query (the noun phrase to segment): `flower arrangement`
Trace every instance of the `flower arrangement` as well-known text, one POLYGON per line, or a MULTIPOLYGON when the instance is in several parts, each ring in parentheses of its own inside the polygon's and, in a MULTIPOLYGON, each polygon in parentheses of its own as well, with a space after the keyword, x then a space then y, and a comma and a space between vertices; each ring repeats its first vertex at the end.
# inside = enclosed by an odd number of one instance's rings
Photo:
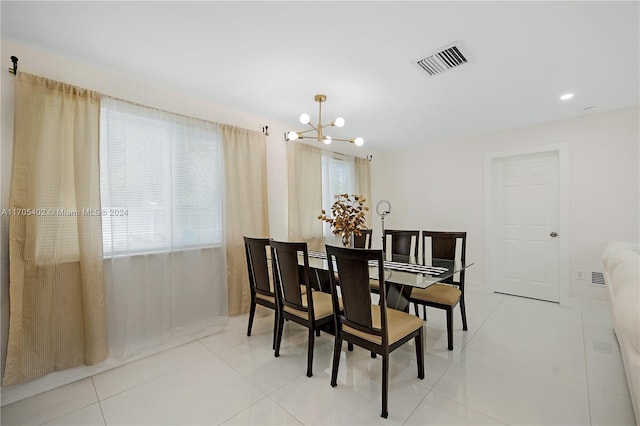
POLYGON ((332 206, 331 211, 333 217, 328 217, 324 209, 317 218, 330 224, 333 234, 341 236, 342 244, 346 247, 350 245, 351 237, 352 233, 358 236, 361 235, 360 229, 365 229, 365 212, 369 210, 364 204, 366 198, 359 195, 352 195, 353 199, 350 198, 349 194, 339 194, 335 196, 336 200, 332 206))

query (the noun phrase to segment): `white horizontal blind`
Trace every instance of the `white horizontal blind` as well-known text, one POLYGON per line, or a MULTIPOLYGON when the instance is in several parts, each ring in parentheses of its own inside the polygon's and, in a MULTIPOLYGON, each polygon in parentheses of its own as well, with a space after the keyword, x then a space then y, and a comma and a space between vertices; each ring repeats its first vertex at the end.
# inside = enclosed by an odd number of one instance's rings
MULTIPOLYGON (((329 151, 323 151, 322 158, 322 190, 323 208, 326 212, 328 216, 331 216, 331 207, 336 200, 334 195, 343 194, 354 194, 356 187, 355 158, 329 151)), ((324 222, 323 229, 323 233, 326 239, 332 238, 331 230, 328 224, 324 222)))
POLYGON ((323 151, 322 162, 323 188, 323 208, 328 211, 335 200, 334 196, 340 194, 353 194, 355 190, 356 186, 355 161, 353 157, 348 156, 328 151, 323 151))
POLYGON ((156 252, 195 247, 220 246, 223 238, 223 212, 222 207, 224 183, 223 157, 220 132, 216 124, 164 112, 104 97, 101 102, 100 152, 103 247, 105 256, 123 254, 156 252))

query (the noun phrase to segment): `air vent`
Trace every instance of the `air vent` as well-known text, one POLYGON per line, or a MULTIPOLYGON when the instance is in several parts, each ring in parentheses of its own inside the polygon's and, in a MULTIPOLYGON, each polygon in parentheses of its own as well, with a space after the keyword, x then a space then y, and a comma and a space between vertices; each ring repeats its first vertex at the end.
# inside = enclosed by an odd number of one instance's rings
POLYGON ((599 285, 605 285, 604 274, 601 272, 592 272, 592 284, 599 285))
POLYGON ((470 61, 469 55, 465 53, 465 50, 460 42, 456 42, 438 50, 438 51, 421 59, 416 60, 416 64, 418 65, 431 76, 434 76, 450 69, 458 67, 470 61))

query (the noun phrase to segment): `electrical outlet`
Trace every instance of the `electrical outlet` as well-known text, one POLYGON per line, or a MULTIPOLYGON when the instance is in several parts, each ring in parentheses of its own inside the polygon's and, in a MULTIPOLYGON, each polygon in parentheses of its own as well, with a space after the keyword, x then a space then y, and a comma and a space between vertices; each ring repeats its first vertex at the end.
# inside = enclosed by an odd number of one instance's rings
POLYGON ((584 278, 584 274, 583 270, 577 270, 576 273, 576 279, 581 280, 585 279, 584 278))

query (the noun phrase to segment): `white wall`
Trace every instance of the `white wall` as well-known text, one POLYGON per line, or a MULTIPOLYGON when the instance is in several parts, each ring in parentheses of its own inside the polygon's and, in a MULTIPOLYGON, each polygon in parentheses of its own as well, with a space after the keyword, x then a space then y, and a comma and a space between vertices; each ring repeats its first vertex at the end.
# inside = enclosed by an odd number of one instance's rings
MULTIPOLYGON (((468 232, 467 259, 476 263, 468 270, 467 279, 472 284, 492 292, 491 283, 484 283, 484 238, 484 155, 489 153, 563 143, 569 146, 570 272, 571 280, 568 291, 572 297, 606 298, 605 289, 590 284, 590 271, 600 271, 600 255, 606 243, 613 240, 639 241, 640 188, 639 163, 639 108, 630 108, 493 134, 426 146, 422 148, 376 155, 372 163, 372 196, 374 205, 381 199, 388 199, 393 206, 392 214, 385 219, 385 227, 390 228, 449 230, 464 230, 468 232), (585 280, 575 280, 575 272, 579 269, 585 271, 585 280)), ((375 220, 376 234, 380 236, 380 222, 375 220)))

